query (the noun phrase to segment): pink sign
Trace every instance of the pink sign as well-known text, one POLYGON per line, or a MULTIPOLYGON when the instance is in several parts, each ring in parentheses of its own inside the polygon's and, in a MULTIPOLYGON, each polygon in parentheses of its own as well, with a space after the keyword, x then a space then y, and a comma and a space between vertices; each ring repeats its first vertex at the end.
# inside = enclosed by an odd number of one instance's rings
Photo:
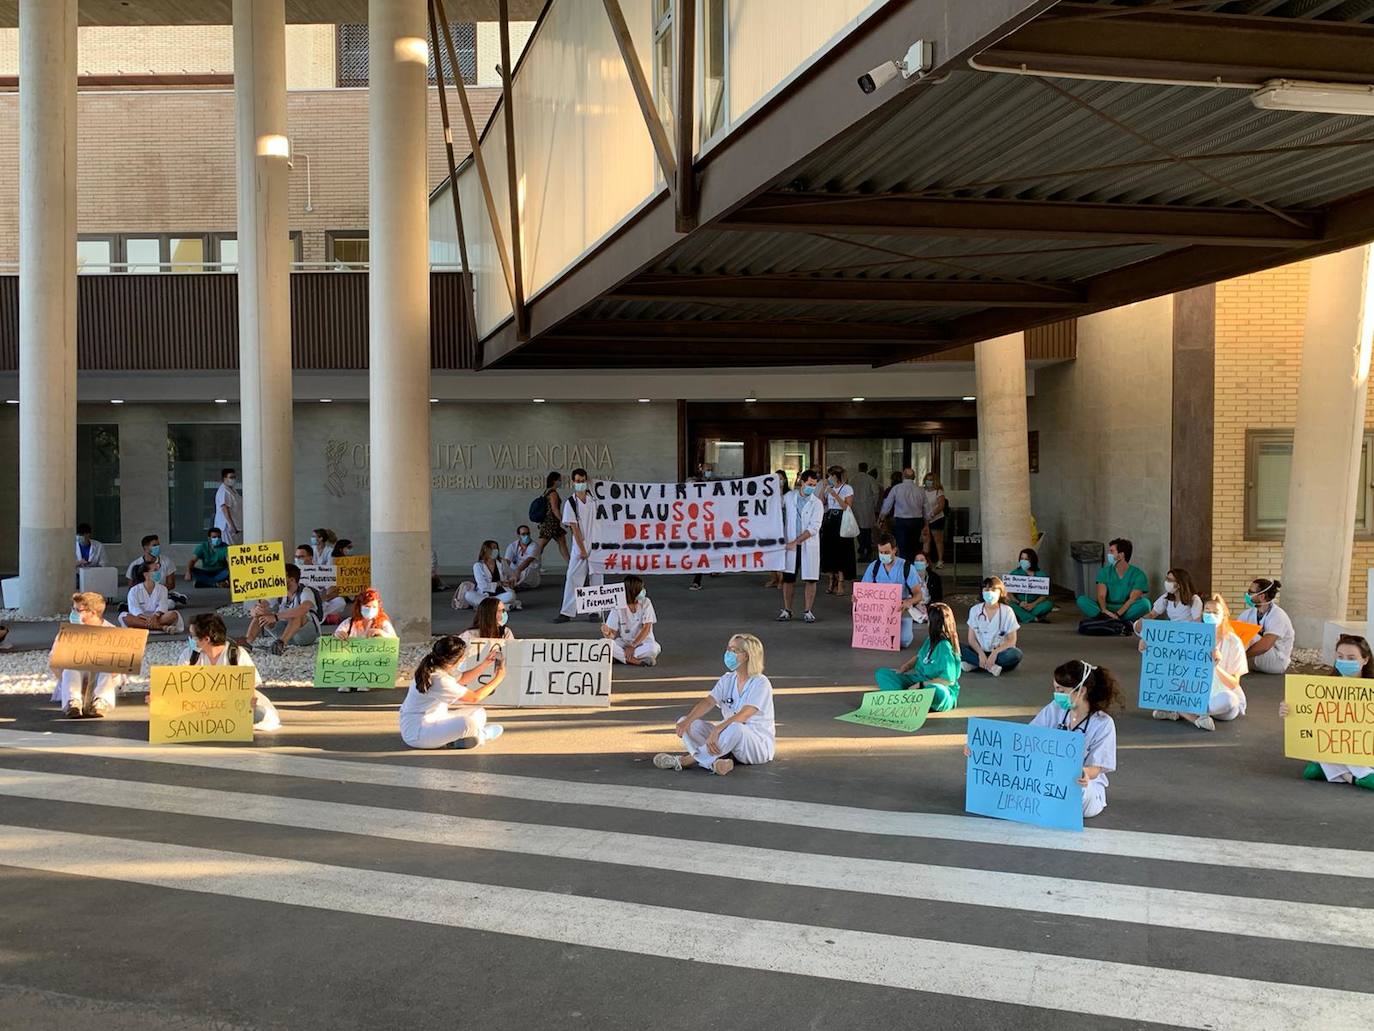
POLYGON ((900 650, 900 638, 902 585, 855 582, 853 586, 853 625, 852 648, 894 651, 900 650))

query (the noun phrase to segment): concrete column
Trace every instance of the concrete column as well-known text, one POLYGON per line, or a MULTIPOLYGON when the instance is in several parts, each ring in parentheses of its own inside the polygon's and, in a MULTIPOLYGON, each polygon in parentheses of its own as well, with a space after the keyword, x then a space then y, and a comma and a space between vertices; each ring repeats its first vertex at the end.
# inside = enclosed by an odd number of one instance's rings
POLYGON ((19 373, 20 427, 19 469, 21 609, 28 615, 49 615, 68 611, 73 584, 74 534, 76 500, 76 170, 77 0, 21 0, 19 7, 20 57, 19 373))
POLYGON ((975 344, 980 500, 984 575, 1002 575, 1016 566, 1019 551, 1030 545, 1030 495, 1024 334, 1017 333, 975 344))
POLYGON ((431 538, 429 396, 430 359, 429 326, 428 215, 426 181, 426 127, 427 21, 425 0, 369 0, 369 131, 370 341, 369 362, 372 577, 402 638, 428 637, 431 622, 430 563, 431 538))
POLYGON ((1364 488, 1359 476, 1374 321, 1369 247, 1359 247, 1312 260, 1299 385, 1282 573, 1281 604, 1293 619, 1298 647, 1320 647, 1325 622, 1346 619, 1357 496, 1364 488))
POLYGON ((288 554, 295 543, 294 503, 288 168, 284 0, 233 0, 233 24, 237 177, 238 288, 240 333, 241 446, 245 541, 282 541, 288 554))

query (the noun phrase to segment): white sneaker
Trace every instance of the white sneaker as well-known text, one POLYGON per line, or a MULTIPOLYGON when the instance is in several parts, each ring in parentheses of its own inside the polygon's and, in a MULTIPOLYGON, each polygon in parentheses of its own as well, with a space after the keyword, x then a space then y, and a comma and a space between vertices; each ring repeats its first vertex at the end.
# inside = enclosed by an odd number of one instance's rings
POLYGON ((994 664, 989 671, 990 674, 995 677, 999 677, 1003 674, 1003 669, 1000 665, 994 664))
POLYGON ((681 758, 678 755, 669 753, 658 753, 653 760, 653 765, 661 770, 681 772, 682 768, 681 758))
POLYGON ((488 743, 502 736, 504 729, 502 725, 496 724, 488 724, 482 728, 480 735, 481 743, 488 743))
POLYGON ((354 687, 342 686, 337 689, 337 693, 343 693, 360 692, 365 693, 371 690, 367 687, 354 687))
POLYGON ((792 618, 792 613, 786 609, 781 609, 775 621, 782 622, 790 621, 792 618))
POLYGON ((803 620, 806 623, 816 623, 817 619, 812 612, 808 610, 804 613, 803 620))
POLYGON ((1213 718, 1209 715, 1202 715, 1194 723, 1197 729, 1205 731, 1212 731, 1216 730, 1213 718))
POLYGON ((937 562, 935 567, 937 570, 945 568, 945 563, 942 561, 937 562))
POLYGON ((1176 721, 1180 719, 1179 713, 1169 711, 1153 710, 1151 715, 1154 720, 1169 721, 1176 721))
POLYGON ((976 667, 973 664, 962 660, 961 665, 962 672, 968 673, 974 671, 976 667))

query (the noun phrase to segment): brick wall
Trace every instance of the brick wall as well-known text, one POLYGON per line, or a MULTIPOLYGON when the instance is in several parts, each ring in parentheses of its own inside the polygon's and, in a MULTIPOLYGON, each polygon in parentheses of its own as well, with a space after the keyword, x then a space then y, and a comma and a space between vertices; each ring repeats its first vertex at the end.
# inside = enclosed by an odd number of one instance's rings
MULTIPOLYGON (((1251 578, 1281 575, 1283 548, 1282 541, 1244 540, 1246 429, 1293 428, 1295 421, 1310 266, 1299 263, 1218 284, 1216 311, 1215 461, 1214 522, 1214 584, 1232 606, 1239 604, 1251 578)), ((1349 618, 1365 618, 1366 570, 1374 565, 1374 540, 1355 539, 1349 605, 1349 618)), ((1370 404, 1365 426, 1374 428, 1374 407, 1370 404)))
MULTIPOLYGON (((234 99, 231 91, 186 90, 161 92, 83 92, 78 99, 78 232, 233 232, 236 224, 236 176, 234 160, 234 99)), ((290 176, 290 227, 302 232, 304 260, 324 261, 326 231, 361 229, 367 227, 367 90, 329 90, 288 93, 288 127, 297 160, 290 176), (306 212, 306 155, 309 159, 312 212, 306 212)), ((18 261, 18 99, 15 93, 0 94, 0 264, 18 261)), ((428 183, 432 189, 447 173, 436 90, 429 90, 428 183)), ((477 126, 484 126, 500 90, 470 90, 477 126)), ((449 93, 455 124, 455 156, 460 162, 470 151, 454 97, 449 93)))

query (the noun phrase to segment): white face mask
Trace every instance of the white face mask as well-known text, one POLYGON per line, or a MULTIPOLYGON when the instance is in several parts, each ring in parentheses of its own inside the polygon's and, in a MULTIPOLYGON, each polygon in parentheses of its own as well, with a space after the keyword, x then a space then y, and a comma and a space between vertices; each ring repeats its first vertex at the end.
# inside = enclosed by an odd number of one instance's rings
POLYGON ((1166 581, 1164 585, 1166 593, 1171 596, 1176 594, 1179 585, 1173 581, 1166 581))

